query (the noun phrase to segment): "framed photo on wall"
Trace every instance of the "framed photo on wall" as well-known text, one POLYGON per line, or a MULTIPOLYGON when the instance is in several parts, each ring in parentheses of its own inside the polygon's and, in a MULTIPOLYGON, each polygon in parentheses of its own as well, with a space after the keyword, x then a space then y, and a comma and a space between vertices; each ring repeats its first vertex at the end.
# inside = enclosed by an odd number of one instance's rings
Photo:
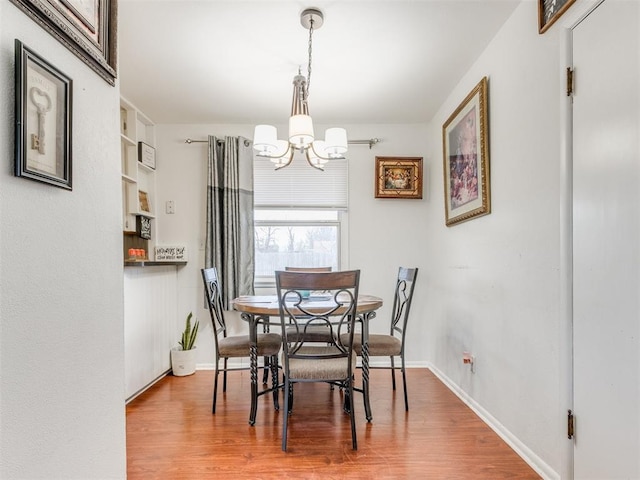
POLYGON ((141 190, 138 192, 139 196, 139 210, 140 212, 151 213, 151 207, 148 193, 144 191, 141 190))
POLYGON ((143 142, 138 142, 138 161, 147 167, 155 170, 156 166, 156 152, 154 147, 143 142))
POLYGON ((147 240, 151 239, 151 219, 142 215, 136 215, 136 232, 139 237, 147 240))
POLYGON ((489 214, 491 210, 490 199, 489 155, 488 142, 488 84, 487 77, 483 77, 447 120, 443 126, 443 164, 446 225, 450 226, 480 216, 489 214))
POLYGON ((111 85, 115 85, 117 50, 117 0, 9 0, 13 3, 70 50, 111 85))
POLYGON ((397 198, 418 199, 422 199, 423 179, 422 157, 376 157, 375 176, 375 198, 397 198))
POLYGON ((539 33, 541 34, 548 30, 552 25, 576 0, 538 0, 538 11, 539 33))
POLYGON ((66 75, 16 39, 15 44, 15 89, 16 93, 15 104, 16 125, 15 130, 15 175, 46 183, 70 190, 72 189, 72 161, 71 157, 72 119, 72 80, 66 75))

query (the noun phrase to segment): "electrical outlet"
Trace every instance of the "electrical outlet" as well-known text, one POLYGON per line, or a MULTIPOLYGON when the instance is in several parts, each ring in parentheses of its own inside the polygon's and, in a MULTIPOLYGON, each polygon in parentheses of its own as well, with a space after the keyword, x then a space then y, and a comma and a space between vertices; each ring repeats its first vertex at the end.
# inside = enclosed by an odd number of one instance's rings
POLYGON ((175 214, 175 202, 173 201, 167 201, 166 204, 166 213, 169 214, 175 214))
POLYGON ((472 373, 475 373, 475 357, 469 352, 465 351, 464 353, 463 351, 463 363, 469 365, 472 373))

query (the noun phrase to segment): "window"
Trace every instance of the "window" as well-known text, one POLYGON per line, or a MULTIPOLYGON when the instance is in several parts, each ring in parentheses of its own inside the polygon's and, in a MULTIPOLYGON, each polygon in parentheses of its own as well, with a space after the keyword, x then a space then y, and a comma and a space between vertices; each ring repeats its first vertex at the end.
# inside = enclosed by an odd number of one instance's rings
POLYGON ((276 172, 270 161, 257 157, 254 161, 255 229, 255 272, 256 286, 274 285, 274 270, 282 270, 287 266, 311 267, 320 266, 329 266, 338 271, 343 263, 342 246, 346 241, 348 166, 346 160, 330 161, 324 172, 311 168, 303 158, 295 158, 290 166, 276 172))

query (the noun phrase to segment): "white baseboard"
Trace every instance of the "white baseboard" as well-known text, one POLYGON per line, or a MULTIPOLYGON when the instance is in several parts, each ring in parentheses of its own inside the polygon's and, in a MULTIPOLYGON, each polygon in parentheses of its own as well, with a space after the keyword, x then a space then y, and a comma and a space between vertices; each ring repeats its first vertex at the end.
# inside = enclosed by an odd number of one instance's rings
POLYGON ((162 379, 168 375, 172 371, 169 369, 162 373, 146 385, 125 399, 125 405, 131 402, 162 379))
POLYGON ((458 397, 473 411, 499 436, 530 466, 540 475, 546 480, 560 480, 561 476, 525 445, 495 418, 463 390, 443 373, 432 365, 429 365, 428 368, 458 397))

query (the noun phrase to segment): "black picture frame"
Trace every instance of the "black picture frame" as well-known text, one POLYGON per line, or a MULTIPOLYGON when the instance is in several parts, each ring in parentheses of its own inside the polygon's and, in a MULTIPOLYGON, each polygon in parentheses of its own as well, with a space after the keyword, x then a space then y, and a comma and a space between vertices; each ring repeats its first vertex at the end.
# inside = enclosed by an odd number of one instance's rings
POLYGON ((151 240, 151 218, 141 215, 136 215, 136 232, 139 237, 147 240, 151 240))
POLYGON ((117 73, 117 0, 94 0, 89 2, 82 0, 9 0, 14 4, 71 51, 106 81, 111 85, 115 85, 117 73))
POLYGON ((17 39, 15 43, 15 175, 66 189, 72 190, 72 98, 73 80, 17 39))

